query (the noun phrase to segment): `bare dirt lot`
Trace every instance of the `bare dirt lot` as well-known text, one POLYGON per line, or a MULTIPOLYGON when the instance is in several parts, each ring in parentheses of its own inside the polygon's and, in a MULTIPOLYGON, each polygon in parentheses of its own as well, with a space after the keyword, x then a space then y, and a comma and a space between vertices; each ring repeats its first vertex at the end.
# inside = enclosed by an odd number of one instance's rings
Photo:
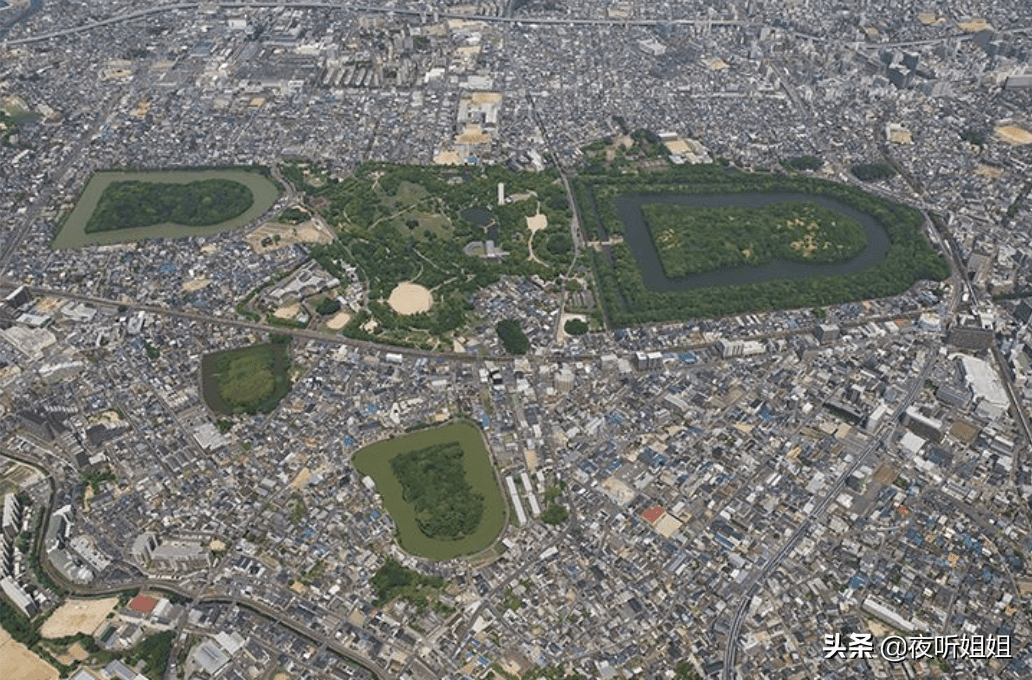
POLYGON ((298 243, 331 243, 334 237, 333 233, 320 218, 307 221, 298 225, 293 225, 270 222, 260 226, 244 237, 255 252, 264 252, 286 247, 298 243))
POLYGON ((408 315, 428 311, 432 304, 432 296, 430 291, 422 285, 405 282, 395 287, 388 300, 388 304, 399 314, 408 315))
POLYGON ((340 311, 334 316, 326 322, 327 328, 334 330, 339 330, 345 327, 352 317, 350 313, 344 311, 340 311))
POLYGON ((1017 146, 1032 144, 1032 133, 1019 126, 1011 124, 996 127, 995 132, 1000 139, 1009 144, 1017 146))
POLYGON ((60 677, 57 669, 45 662, 20 643, 13 640, 4 629, 0 629, 0 676, 6 680, 56 680, 60 677))
POLYGON ((296 318, 301 310, 300 304, 296 303, 288 305, 279 308, 273 313, 276 318, 287 320, 296 318))
POLYGON ((46 638, 58 638, 83 633, 92 634, 105 619, 107 615, 117 604, 118 598, 104 598, 106 599, 68 600, 46 620, 40 630, 40 634, 46 638))

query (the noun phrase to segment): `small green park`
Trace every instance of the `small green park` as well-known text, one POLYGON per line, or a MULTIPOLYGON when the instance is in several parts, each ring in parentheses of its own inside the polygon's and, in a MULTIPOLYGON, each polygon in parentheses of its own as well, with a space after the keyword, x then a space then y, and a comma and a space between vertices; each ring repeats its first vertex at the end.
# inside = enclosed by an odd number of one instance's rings
POLYGON ((206 403, 214 412, 222 415, 267 413, 272 411, 290 390, 288 346, 286 342, 269 342, 205 355, 202 359, 201 368, 202 393, 206 403))

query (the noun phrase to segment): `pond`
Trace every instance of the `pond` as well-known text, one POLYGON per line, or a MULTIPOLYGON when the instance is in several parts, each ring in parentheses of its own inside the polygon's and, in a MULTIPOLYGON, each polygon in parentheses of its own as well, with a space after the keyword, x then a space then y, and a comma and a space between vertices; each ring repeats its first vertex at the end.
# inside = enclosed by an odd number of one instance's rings
POLYGON ((494 219, 492 213, 487 209, 480 207, 471 207, 462 210, 459 214, 462 219, 478 227, 485 227, 494 219))
POLYGON ((478 552, 491 546, 504 528, 506 521, 506 504, 497 481, 497 475, 482 433, 475 425, 465 422, 456 422, 442 427, 421 430, 395 438, 373 443, 358 451, 352 458, 352 463, 359 473, 372 478, 387 510, 398 531, 397 537, 401 547, 408 552, 436 560, 443 560, 478 552), (398 455, 444 443, 458 443, 464 452, 462 461, 467 481, 484 499, 483 515, 475 531, 471 534, 455 540, 444 540, 433 538, 423 533, 417 523, 414 505, 405 499, 402 486, 391 468, 391 460, 398 455))
POLYGON ((95 173, 89 180, 73 210, 68 216, 52 244, 55 249, 130 242, 151 238, 175 238, 193 236, 206 236, 247 225, 259 218, 275 203, 279 196, 279 190, 275 183, 258 173, 242 170, 208 170, 130 171, 108 171, 95 173), (137 181, 155 183, 185 183, 210 179, 225 179, 241 183, 252 191, 253 202, 250 208, 235 218, 210 226, 187 226, 176 224, 168 224, 86 233, 85 228, 104 191, 111 183, 121 181, 137 181))

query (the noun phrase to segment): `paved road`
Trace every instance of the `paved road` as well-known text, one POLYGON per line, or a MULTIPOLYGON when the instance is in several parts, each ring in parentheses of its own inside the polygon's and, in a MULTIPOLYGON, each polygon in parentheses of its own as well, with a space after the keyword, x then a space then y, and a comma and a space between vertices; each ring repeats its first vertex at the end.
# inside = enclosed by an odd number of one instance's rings
MULTIPOLYGON (((4 450, 3 455, 42 469, 46 474, 51 487, 51 498, 44 510, 46 518, 36 542, 37 559, 51 578, 59 582, 73 595, 93 596, 114 594, 137 589, 155 590, 174 594, 191 601, 193 605, 204 603, 228 603, 244 607, 332 651, 339 656, 367 669, 379 680, 385 680, 390 677, 387 670, 368 657, 342 645, 332 635, 333 631, 321 633, 310 628, 300 621, 281 611, 256 600, 207 591, 207 585, 196 592, 181 586, 178 581, 155 578, 150 578, 126 581, 103 587, 92 587, 87 585, 68 583, 53 567, 45 554, 43 537, 46 533, 58 481, 62 476, 55 473, 48 463, 4 450)), ((175 655, 171 655, 170 661, 175 662, 175 655)))
POLYGON ((753 598, 763 584, 778 567, 802 537, 809 533, 813 522, 819 519, 840 493, 846 482, 895 431, 896 422, 905 409, 911 405, 918 395, 937 357, 937 347, 932 347, 919 375, 912 380, 906 396, 882 427, 879 436, 873 438, 824 496, 775 553, 770 557, 757 574, 749 579, 750 584, 742 596, 729 630, 722 674, 723 680, 734 680, 737 676, 734 669, 742 625, 753 598))
POLYGON ((521 25, 564 26, 641 26, 677 25, 708 26, 752 26, 751 22, 735 20, 714 20, 702 18, 621 20, 600 18, 521 18, 508 15, 476 15, 448 12, 430 12, 426 10, 382 7, 345 3, 319 2, 256 1, 252 2, 179 3, 136 10, 95 22, 2 42, 5 46, 15 46, 52 39, 169 11, 196 9, 203 5, 213 4, 225 8, 273 8, 342 10, 403 16, 419 16, 521 25))
MULTIPOLYGON (((269 8, 336 9, 366 13, 376 13, 390 15, 432 17, 531 26, 600 26, 619 27, 642 26, 692 26, 705 28, 718 27, 761 27, 759 23, 740 20, 699 18, 631 19, 590 18, 514 17, 509 8, 501 15, 475 15, 447 12, 431 12, 424 9, 390 8, 340 2, 292 2, 280 1, 226 2, 205 3, 193 2, 156 6, 129 12, 100 21, 1 42, 2 46, 13 46, 48 40, 169 11, 196 9, 203 5, 215 5, 225 8, 269 8)), ((864 46, 876 49, 911 47, 941 43, 950 40, 971 40, 974 34, 962 33, 933 39, 878 43, 866 43, 855 41, 846 41, 814 35, 790 29, 788 33, 798 38, 827 44, 864 46)), ((1010 33, 1032 32, 1032 26, 1006 29, 1010 33)))
MULTIPOLYGON (((228 326, 264 333, 286 335, 296 338, 334 345, 350 346, 370 352, 393 353, 409 356, 438 359, 442 358, 465 363, 475 363, 486 360, 501 363, 512 362, 513 356, 480 356, 457 353, 434 352, 359 340, 340 335, 332 335, 313 330, 284 327, 261 323, 125 300, 115 300, 80 294, 61 289, 36 286, 26 286, 33 295, 80 301, 92 305, 107 307, 117 307, 198 322, 228 326)), ((22 285, 15 281, 0 280, 0 286, 13 288, 22 285)))

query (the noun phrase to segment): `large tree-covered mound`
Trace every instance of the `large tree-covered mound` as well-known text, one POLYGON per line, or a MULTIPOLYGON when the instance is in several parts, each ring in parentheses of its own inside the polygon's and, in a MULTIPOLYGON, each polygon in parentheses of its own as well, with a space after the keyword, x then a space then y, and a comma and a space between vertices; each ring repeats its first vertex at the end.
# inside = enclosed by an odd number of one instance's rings
POLYGON ((647 203, 642 206, 642 212, 666 274, 673 278, 732 266, 765 264, 776 258, 800 262, 829 263, 845 261, 859 253, 867 242, 863 227, 853 218, 811 202, 776 202, 759 208, 725 207, 696 207, 667 203, 647 203))
POLYGON ((208 226, 217 224, 241 215, 251 207, 254 199, 251 189, 241 183, 225 179, 208 179, 184 183, 155 183, 136 180, 113 182, 103 192, 95 209, 85 227, 87 233, 142 227, 166 223, 188 226, 208 226))
POLYGON ((453 540, 470 534, 479 526, 484 510, 484 496, 473 489, 467 480, 463 460, 464 452, 458 441, 431 446, 399 455, 391 460, 391 469, 402 486, 404 499, 414 505, 417 523, 421 531, 429 537, 453 540))

